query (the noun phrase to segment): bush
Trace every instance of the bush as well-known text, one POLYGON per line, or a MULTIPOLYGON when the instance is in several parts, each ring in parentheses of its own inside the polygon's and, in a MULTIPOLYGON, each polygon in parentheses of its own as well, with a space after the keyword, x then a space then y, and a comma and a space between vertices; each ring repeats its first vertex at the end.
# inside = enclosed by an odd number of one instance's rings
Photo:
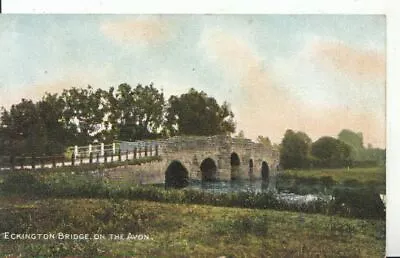
POLYGON ((355 189, 343 188, 339 188, 334 190, 332 203, 330 212, 334 214, 338 214, 352 217, 374 219, 385 219, 385 208, 383 203, 378 193, 369 189, 365 188, 355 189))
POLYGON ((23 193, 28 194, 42 192, 40 191, 46 192, 47 189, 46 186, 42 184, 39 180, 37 176, 32 173, 31 173, 23 171, 21 172, 14 172, 5 177, 5 178, 2 185, 2 190, 11 193, 23 193))
POLYGON ((378 161, 374 160, 365 160, 363 161, 352 161, 351 166, 351 167, 364 168, 375 167, 379 165, 378 163, 379 163, 378 161))
MULTIPOLYGON (((171 188, 166 190, 159 186, 133 186, 129 188, 123 188, 111 185, 103 178, 89 173, 78 174, 66 173, 51 174, 46 176, 35 175, 28 173, 14 173, 7 177, 2 186, 2 190, 12 193, 18 193, 49 197, 84 198, 105 198, 120 199, 143 200, 173 203, 178 203, 201 204, 218 206, 284 210, 295 211, 300 211, 308 213, 338 214, 344 216, 363 218, 384 219, 385 215, 384 206, 378 195, 375 191, 366 188, 354 189, 340 188, 334 191, 334 199, 328 205, 328 201, 320 200, 304 203, 290 202, 280 199, 272 193, 268 192, 255 193, 250 191, 246 192, 222 193, 214 193, 190 189, 179 190, 171 188)), ((326 178, 327 185, 332 180, 326 178)))
POLYGON ((328 188, 332 187, 335 183, 335 182, 331 176, 322 176, 320 179, 320 181, 324 187, 328 187, 328 188))

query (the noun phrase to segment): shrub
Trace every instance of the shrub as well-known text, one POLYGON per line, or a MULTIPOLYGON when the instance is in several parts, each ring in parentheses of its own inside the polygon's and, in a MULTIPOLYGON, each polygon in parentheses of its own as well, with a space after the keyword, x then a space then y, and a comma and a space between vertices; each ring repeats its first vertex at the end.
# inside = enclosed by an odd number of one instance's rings
POLYGON ((2 185, 2 190, 11 193, 23 193, 28 194, 42 192, 46 192, 47 188, 47 187, 40 182, 37 176, 32 173, 23 171, 19 172, 14 172, 5 177, 5 178, 2 185))
POLYGON ((344 215, 352 217, 364 218, 377 219, 385 219, 385 209, 384 205, 377 192, 364 188, 357 189, 341 188, 335 189, 333 194, 334 198, 331 204, 331 213, 344 215))
POLYGON ((324 187, 332 187, 335 183, 335 182, 331 176, 322 176, 320 179, 320 181, 324 187))
MULTIPOLYGON (((121 188, 120 186, 110 185, 104 178, 88 173, 75 174, 69 173, 57 173, 44 176, 37 174, 22 172, 24 173, 13 173, 6 177, 2 185, 2 190, 6 192, 27 194, 50 197, 67 197, 102 198, 143 200, 173 203, 179 203, 202 204, 218 206, 284 210, 299 211, 310 213, 338 214, 344 216, 363 218, 384 219, 385 215, 384 206, 377 192, 373 190, 365 188, 354 189, 340 188, 336 189, 333 195, 334 199, 328 205, 327 201, 321 199, 305 203, 290 202, 279 198, 274 194, 269 192, 256 193, 252 192, 215 193, 191 189, 180 190, 171 188, 165 189, 159 186, 132 186, 128 188, 121 188)), ((329 183, 330 179, 325 179, 329 183)))

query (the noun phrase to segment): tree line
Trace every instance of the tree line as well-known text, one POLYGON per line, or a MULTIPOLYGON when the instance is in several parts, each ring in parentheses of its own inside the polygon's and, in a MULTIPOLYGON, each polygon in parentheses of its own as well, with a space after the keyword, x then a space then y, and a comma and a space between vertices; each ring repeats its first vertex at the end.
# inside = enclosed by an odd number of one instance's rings
MULTIPOLYGON (((110 143, 116 140, 129 141, 163 138, 179 135, 205 135, 230 134, 235 132, 236 127, 233 113, 227 102, 220 104, 206 93, 192 88, 187 92, 178 96, 173 95, 166 99, 162 90, 157 89, 153 84, 131 87, 128 83, 124 83, 115 88, 111 87, 106 90, 90 87, 65 89, 59 94, 45 93, 41 100, 35 102, 31 100, 23 99, 17 104, 12 105, 9 110, 1 107, 0 120, 0 155, 14 156, 25 155, 34 156, 63 154, 66 147, 74 145, 87 145, 94 142, 110 143)), ((285 168, 338 167, 358 165, 366 165, 385 164, 385 150, 374 148, 370 145, 365 149, 362 133, 357 133, 347 129, 342 130, 336 138, 324 136, 313 142, 305 132, 296 132, 290 129, 285 132, 281 144, 272 144, 268 137, 259 136, 256 140, 266 146, 280 152, 280 164, 285 168)), ((235 137, 244 138, 243 130, 235 137)))
MULTIPOLYGON (((362 133, 357 133, 347 129, 343 129, 336 138, 328 136, 324 136, 313 142, 309 136, 305 133, 300 131, 296 132, 290 129, 286 131, 279 148, 280 152, 280 163, 285 169, 289 169, 328 168, 371 166, 384 165, 386 158, 386 152, 384 149, 374 148, 369 143, 367 148, 364 147, 362 133)), ((259 137, 259 141, 264 140, 263 137, 259 137)))
POLYGON ((233 114, 227 102, 220 104, 206 93, 192 88, 186 93, 177 96, 173 95, 166 100, 163 92, 156 88, 152 84, 132 87, 128 83, 124 83, 115 88, 111 86, 108 90, 94 89, 91 85, 84 88, 75 88, 65 89, 59 94, 46 93, 39 101, 35 102, 24 98, 17 104, 12 105, 8 110, 2 106, 0 117, 0 155, 47 155, 62 154, 67 146, 76 145, 86 145, 95 141, 109 143, 116 140, 131 141, 169 137, 177 135, 210 135, 234 133, 236 127, 233 114))

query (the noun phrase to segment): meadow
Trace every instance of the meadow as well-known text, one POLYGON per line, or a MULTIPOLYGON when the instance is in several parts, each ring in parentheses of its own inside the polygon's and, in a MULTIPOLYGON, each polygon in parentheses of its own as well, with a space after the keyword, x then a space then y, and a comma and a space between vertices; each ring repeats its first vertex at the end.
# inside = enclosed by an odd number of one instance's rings
POLYGON ((385 220, 375 220, 355 219, 332 216, 270 210, 218 207, 188 204, 170 204, 155 202, 128 200, 89 199, 85 198, 79 199, 32 199, 8 196, 0 198, 2 208, 0 212, 0 231, 20 233, 86 233, 90 234, 99 233, 106 235, 111 234, 123 234, 124 238, 114 240, 108 237, 101 240, 13 240, 1 238, 0 243, 1 256, 44 257, 55 256, 109 257, 122 256, 147 257, 328 257, 380 257, 384 256, 385 236, 385 220), (150 236, 145 240, 126 240, 129 233, 150 236))
POLYGON ((331 192, 336 188, 369 189, 375 191, 381 194, 386 194, 386 172, 385 167, 370 167, 368 168, 357 168, 325 169, 295 170, 285 170, 277 179, 277 188, 282 191, 286 190, 292 192, 303 194, 310 193, 327 192, 331 192))
POLYGON ((349 181, 356 181, 360 183, 367 183, 372 182, 381 183, 385 183, 385 179, 386 173, 385 167, 369 167, 367 168, 351 168, 329 169, 321 169, 299 170, 285 170, 284 174, 290 176, 305 178, 313 178, 332 177, 333 181, 339 183, 349 181))
POLYGON ((280 182, 325 186, 335 198, 328 202, 320 200, 299 204, 282 202, 270 193, 243 192, 218 194, 192 189, 166 189, 162 186, 153 185, 127 184, 105 178, 99 169, 96 173, 82 169, 72 172, 65 169, 54 171, 17 171, 5 173, 0 177, 0 232, 40 234, 40 233, 93 234, 105 235, 105 239, 73 240, 60 239, 12 240, 0 235, 0 255, 5 256, 36 257, 63 256, 100 257, 132 256, 137 257, 353 257, 383 257, 385 247, 385 211, 377 195, 377 188, 370 188, 371 181, 378 185, 384 184, 384 170, 377 168, 370 169, 338 170, 287 171, 278 177, 277 188, 280 182), (126 239, 129 234, 146 235, 149 239, 126 239), (111 239, 109 234, 122 234, 124 239, 111 239), (359 173, 356 177, 348 173, 359 173))

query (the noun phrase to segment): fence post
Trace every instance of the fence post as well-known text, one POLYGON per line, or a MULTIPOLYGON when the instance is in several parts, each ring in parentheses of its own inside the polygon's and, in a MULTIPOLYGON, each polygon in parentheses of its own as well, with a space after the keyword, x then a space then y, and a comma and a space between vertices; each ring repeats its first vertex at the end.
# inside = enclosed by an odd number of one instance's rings
POLYGON ((13 155, 10 156, 11 169, 13 172, 15 165, 15 156, 13 155))
POLYGON ((80 165, 84 164, 83 163, 83 155, 79 155, 80 161, 80 165))
POLYGON ((114 156, 116 153, 116 146, 114 141, 112 144, 112 152, 114 156))
POLYGON ((93 153, 91 151, 91 145, 88 146, 90 146, 89 150, 90 148, 89 155, 89 164, 92 164, 93 162, 93 153))
POLYGON ((145 153, 145 157, 149 156, 148 155, 148 147, 146 142, 145 147, 145 151, 144 149, 145 153))
POLYGON ((111 155, 111 163, 113 163, 114 159, 114 150, 111 155))
POLYGON ((137 147, 135 147, 134 150, 134 155, 133 159, 136 159, 137 157, 137 147))
POLYGON ((99 152, 97 152, 96 155, 96 159, 97 165, 99 162, 99 155, 100 157, 99 152))
POLYGON ((92 146, 93 145, 89 144, 89 150, 88 148, 89 156, 92 152, 92 146))
POLYGON ((126 161, 129 161, 128 153, 129 154, 128 150, 127 149, 126 152, 126 161))
POLYGON ((40 164, 42 169, 44 169, 44 161, 42 157, 40 159, 40 164))
POLYGON ((101 146, 100 155, 103 156, 105 155, 104 150, 104 143, 101 143, 101 146))
POLYGON ((150 150, 149 151, 150 155, 148 156, 153 156, 153 151, 152 144, 149 146, 150 150))
POLYGON ((159 149, 159 145, 157 144, 156 143, 155 150, 155 156, 158 156, 159 149))
POLYGON ((71 159, 71 166, 74 166, 75 164, 75 154, 72 154, 71 159))
POLYGON ((107 163, 107 152, 104 152, 104 163, 107 163))
POLYGON ((55 156, 52 156, 52 167, 55 168, 56 167, 56 163, 55 156))
POLYGON ((118 152, 118 160, 120 163, 122 159, 121 156, 121 149, 119 149, 118 152))
POLYGON ((65 155, 63 155, 62 158, 62 167, 66 166, 65 165, 65 155))
POLYGON ((78 146, 76 145, 74 146, 74 150, 75 160, 77 158, 79 153, 78 152, 78 146))
POLYGON ((21 169, 24 169, 24 158, 25 160, 24 156, 21 156, 21 161, 20 159, 21 165, 21 169))
POLYGON ((36 155, 32 154, 31 161, 32 170, 35 170, 35 156, 36 155))

